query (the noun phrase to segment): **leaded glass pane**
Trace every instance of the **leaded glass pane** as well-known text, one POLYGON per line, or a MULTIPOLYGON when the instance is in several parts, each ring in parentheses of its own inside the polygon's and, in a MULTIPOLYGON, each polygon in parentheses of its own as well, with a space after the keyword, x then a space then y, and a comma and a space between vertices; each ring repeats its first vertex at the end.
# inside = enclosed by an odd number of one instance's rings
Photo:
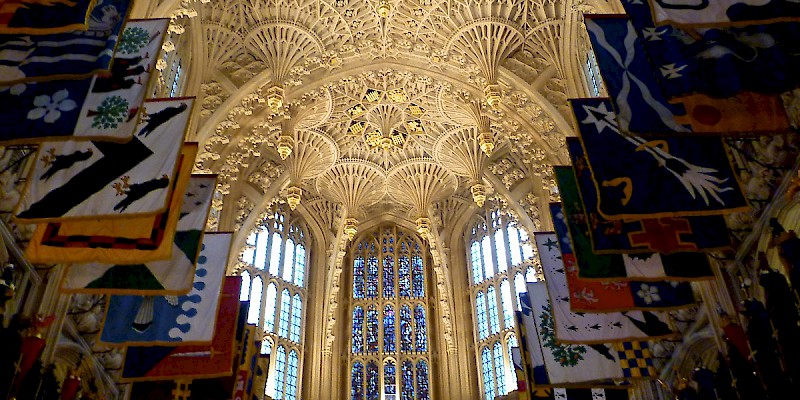
POLYGON ((483 268, 481 256, 480 251, 480 241, 473 241, 470 247, 470 252, 472 264, 473 280, 473 284, 478 284, 483 281, 483 268))
POLYGON ((495 396, 493 375, 491 355, 488 347, 484 347, 481 353, 481 368, 483 380, 484 392, 484 400, 493 400, 495 396))
POLYGON ((274 283, 270 283, 267 289, 265 303, 265 310, 264 321, 263 325, 266 332, 273 333, 275 328, 275 321, 276 315, 275 315, 277 299, 277 287, 274 283))
POLYGON ((484 293, 481 291, 479 291, 476 297, 476 311, 478 326, 478 332, 479 340, 482 340, 488 337, 488 325, 486 311, 486 302, 484 293))
POLYGON ((519 232, 517 228, 513 225, 509 225, 507 230, 508 234, 510 253, 511 264, 515 266, 522 262, 522 250, 520 245, 519 236, 519 232))
POLYGON ((400 310, 400 334, 401 352, 408 352, 413 351, 413 347, 411 319, 411 311, 409 306, 403 305, 400 310))
POLYGON ((284 385, 285 381, 286 359, 286 354, 284 346, 279 346, 276 353, 275 382, 274 399, 284 399, 284 385))
POLYGON ((300 337, 302 304, 302 300, 299 294, 295 294, 293 298, 292 305, 291 326, 289 339, 296 343, 300 343, 300 337))
POLYGON ((523 256, 524 260, 533 257, 533 250, 532 245, 530 242, 529 237, 525 229, 520 229, 520 240, 522 244, 523 256))
POLYGON ((496 342, 494 345, 494 363, 496 379, 497 393, 499 395, 503 395, 507 394, 505 382, 505 368, 503 360, 503 353, 502 346, 500 342, 496 342))
POLYGON ((366 274, 366 298, 376 298, 378 295, 378 260, 376 256, 371 256, 367 259, 366 274))
POLYGON ((484 276, 486 280, 494 276, 494 263, 492 257, 491 245, 489 236, 484 236, 482 240, 482 257, 484 268, 484 276))
POLYGON ((351 400, 364 400, 364 389, 363 385, 364 377, 364 368, 362 362, 356 361, 353 365, 351 375, 351 400))
POLYGON ((525 278, 521 272, 518 272, 515 276, 514 280, 514 284, 516 292, 515 298, 516 300, 516 306, 518 311, 521 311, 521 305, 519 297, 519 294, 527 291, 525 278))
POLYGON ((397 393, 396 380, 396 367, 395 362, 391 360, 387 360, 384 365, 384 393, 387 394, 392 395, 397 393))
POLYGON ((420 360, 417 364, 417 386, 418 400, 429 400, 430 398, 429 392, 428 367, 426 361, 420 360))
POLYGON ((395 269, 394 260, 392 256, 386 255, 383 261, 383 298, 393 298, 395 295, 394 291, 395 273, 395 269))
POLYGON ((380 394, 379 371, 378 366, 373 362, 368 362, 366 370, 366 400, 378 400, 380 394))
POLYGON ((270 340, 263 340, 262 343, 260 351, 260 354, 270 354, 272 349, 272 344, 270 340))
POLYGON ((500 287, 502 303, 501 306, 503 314, 503 323, 504 329, 513 328, 514 326, 514 319, 513 310, 514 304, 512 300, 510 285, 507 279, 503 279, 500 287))
POLYGON ((251 290, 250 298, 252 299, 249 306, 247 321, 249 324, 253 324, 258 325, 260 315, 262 299, 263 282, 261 276, 256 276, 253 280, 251 290))
POLYGON ((402 387, 401 396, 401 400, 414 400, 414 388, 413 369, 414 367, 412 362, 408 360, 404 360, 402 364, 402 370, 401 383, 402 387))
POLYGON ((295 245, 293 240, 288 240, 285 244, 285 254, 283 260, 283 266, 282 277, 284 281, 288 282, 292 282, 293 274, 295 245))
POLYGON ((265 268, 267 251, 268 249, 268 241, 269 237, 268 233, 264 232, 257 235, 254 264, 255 267, 262 270, 265 268))
POLYGON ((427 351, 426 322, 425 308, 422 305, 417 305, 414 310, 415 332, 415 343, 416 351, 422 352, 427 351))
POLYGON ((271 236, 270 245, 269 273, 274 276, 278 276, 279 272, 280 263, 281 257, 281 246, 282 238, 279 232, 273 232, 271 236))
POLYGON ((289 354, 288 359, 288 364, 286 382, 286 400, 296 400, 297 396, 297 391, 298 363, 298 356, 296 351, 292 350, 289 354))
POLYGON ((410 265, 409 258, 405 255, 399 257, 398 280, 399 278, 399 297, 411 297, 411 286, 410 265))
POLYGON ((290 318, 291 304, 291 296, 288 289, 284 289, 281 294, 280 317, 279 328, 278 335, 284 338, 288 338, 288 331, 290 318))
POLYGON ((506 245, 505 234, 504 230, 501 228, 496 231, 494 236, 495 242, 495 247, 497 259, 497 268, 498 272, 503 272, 507 270, 508 266, 508 261, 506 255, 506 245))
POLYGON ((386 305, 384 308, 384 314, 383 321, 384 329, 383 333, 384 343, 384 352, 388 353, 392 353, 396 351, 396 339, 395 320, 395 316, 394 309, 392 305, 386 305))
POLYGON ((364 260, 362 256, 358 256, 354 259, 353 270, 353 298, 364 298, 364 260))
POLYGON ((517 347, 518 345, 516 337, 513 333, 507 338, 506 345, 508 361, 508 367, 506 371, 507 381, 508 381, 509 391, 514 391, 518 390, 516 376, 514 369, 513 362, 512 348, 517 347))
POLYGON ((306 261, 306 252, 304 244, 297 244, 295 252, 296 252, 296 258, 294 270, 294 280, 295 284, 299 287, 304 287, 304 281, 306 261))
POLYGON ((415 255, 412 259, 413 275, 413 295, 417 298, 424 297, 424 268, 422 259, 419 255, 415 255))
POLYGON ((492 334, 499 332, 499 317, 498 312, 496 291, 495 291, 494 287, 489 287, 487 290, 487 298, 488 316, 491 335, 492 334))
POLYGON ((364 312, 362 306, 355 306, 353 313, 352 343, 352 353, 362 353, 364 350, 364 339, 363 335, 364 317, 364 312))
POLYGON ((246 245, 242 252, 242 256, 241 257, 242 261, 246 262, 255 266, 255 262, 254 258, 255 258, 257 239, 258 233, 254 232, 247 237, 246 241, 246 245))
POLYGON ((373 305, 368 308, 367 315, 367 326, 366 345, 368 353, 374 353, 378 352, 378 312, 375 306, 373 305))
POLYGON ((249 271, 243 271, 240 276, 242 277, 242 283, 240 293, 240 301, 249 301, 250 289, 251 277, 249 271))
POLYGON ((526 272, 526 281, 530 282, 534 282, 538 280, 536 276, 536 275, 535 271, 533 267, 529 267, 526 272))

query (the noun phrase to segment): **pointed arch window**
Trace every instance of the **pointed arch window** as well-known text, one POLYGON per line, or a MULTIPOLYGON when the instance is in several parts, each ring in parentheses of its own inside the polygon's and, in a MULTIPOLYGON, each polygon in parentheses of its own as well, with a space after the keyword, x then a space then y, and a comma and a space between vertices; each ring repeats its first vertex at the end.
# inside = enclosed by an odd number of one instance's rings
POLYGON ((239 257, 243 282, 240 299, 249 299, 248 322, 257 324, 265 331, 261 351, 265 354, 272 353, 265 394, 277 399, 292 400, 301 397, 299 382, 301 378, 303 357, 304 304, 306 300, 305 277, 311 239, 303 222, 295 219, 288 209, 279 205, 275 212, 264 215, 248 235, 239 257))
POLYGON ((351 246, 352 274, 353 283, 351 301, 352 317, 350 399, 376 400, 381 399, 430 400, 429 382, 431 374, 428 354, 431 350, 431 343, 428 338, 430 312, 426 279, 429 259, 423 242, 416 235, 393 226, 382 226, 364 234, 363 239, 351 246))

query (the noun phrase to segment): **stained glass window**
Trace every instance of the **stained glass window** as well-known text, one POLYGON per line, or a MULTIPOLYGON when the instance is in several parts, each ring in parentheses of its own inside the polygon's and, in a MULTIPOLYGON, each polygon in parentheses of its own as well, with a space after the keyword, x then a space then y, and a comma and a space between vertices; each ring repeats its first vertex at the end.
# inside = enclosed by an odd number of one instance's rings
POLYGON ((425 308, 421 305, 417 305, 414 309, 415 333, 415 343, 416 351, 427 351, 426 323, 425 308))
POLYGON ((527 291, 525 278, 522 272, 517 272, 514 279, 514 284, 516 292, 515 298, 517 303, 517 310, 521 312, 521 306, 519 298, 519 293, 525 292, 527 291))
POLYGON ((289 338, 292 342, 299 343, 300 341, 300 336, 302 308, 302 302, 301 298, 299 294, 295 294, 292 301, 292 305, 291 326, 289 338))
POLYGON ((514 369, 513 362, 512 349, 518 346, 516 337, 513 333, 508 336, 506 343, 507 355, 509 361, 508 364, 508 368, 506 372, 509 387, 509 391, 514 391, 518 389, 517 384, 516 375, 514 369))
POLYGON ((264 339, 262 343, 262 344, 260 352, 262 354, 271 354, 272 348, 272 342, 268 339, 264 339))
POLYGON ((418 400, 430 400, 428 378, 428 366, 425 360, 420 360, 417 364, 417 384, 418 400))
POLYGON ((275 316, 277 297, 277 287, 274 283, 270 283, 267 289, 267 292, 265 300, 265 309, 264 322, 263 324, 265 332, 274 332, 275 324, 275 316))
POLYGON ((502 272, 507 270, 508 266, 508 261, 506 255, 506 242, 503 229, 499 229, 495 231, 495 250, 496 252, 498 272, 502 272))
POLYGON ((250 324, 258 324, 260 315, 262 296, 263 284, 261 276, 256 276, 254 280, 253 278, 250 298, 252 299, 249 306, 247 321, 250 324))
POLYGON ((366 370, 366 400, 378 400, 380 394, 380 390, 379 373, 378 366, 373 362, 368 362, 366 370))
POLYGON ((503 314, 503 323, 504 329, 512 328, 513 330, 514 324, 514 317, 513 310, 514 304, 512 300, 511 290, 509 284, 508 279, 503 279, 500 286, 501 292, 501 297, 502 301, 501 306, 503 314))
POLYGON ((384 317, 383 321, 384 325, 384 330, 383 334, 384 340, 384 352, 388 353, 392 353, 396 351, 396 347, 395 322, 395 315, 394 310, 392 305, 386 305, 384 308, 384 317))
POLYGON ((395 296, 394 290, 395 272, 395 268, 394 261, 393 257, 389 255, 384 258, 383 263, 384 267, 383 272, 383 294, 384 298, 391 298, 395 296))
POLYGON ((492 368, 492 360, 490 352, 488 347, 484 347, 481 353, 481 368, 483 380, 484 394, 484 400, 493 400, 495 396, 494 385, 493 373, 492 368))
POLYGON ((534 282, 537 281, 536 273, 535 272, 534 268, 530 267, 527 269, 526 276, 526 280, 530 282, 534 282))
POLYGON ((284 399, 284 385, 285 381, 286 361, 286 354, 284 346, 278 346, 276 354, 275 375, 275 390, 273 396, 274 399, 284 399))
POLYGON ((419 255, 415 255, 412 259, 413 271, 413 292, 415 298, 424 297, 424 268, 422 259, 419 255))
POLYGON ((364 298, 364 261, 363 257, 359 256, 354 259, 353 276, 354 276, 353 291, 353 298, 364 298))
POLYGON ((360 361, 356 361, 353 365, 352 369, 351 380, 351 400, 364 400, 364 387, 363 383, 364 375, 364 369, 363 365, 360 361))
POLYGON ((404 297, 411 297, 411 282, 410 269, 409 258, 405 255, 399 257, 399 266, 398 270, 399 284, 399 296, 404 297))
POLYGON ((482 259, 484 267, 484 276, 487 278, 494 276, 494 263, 492 257, 491 245, 490 241, 489 236, 484 236, 481 243, 482 249, 482 259))
POLYGON ((505 382, 505 373, 506 369, 504 365, 503 358, 504 355, 501 343, 497 341, 494 345, 494 363, 497 387, 497 395, 503 395, 507 394, 505 382))
POLYGON ((483 292, 478 292, 476 299, 476 311, 478 326, 479 336, 480 341, 484 339, 489 335, 487 315, 486 314, 486 303, 485 296, 483 292))
POLYGON ((356 305, 353 312, 352 344, 352 353, 362 353, 364 350, 364 339, 363 335, 364 317, 364 312, 362 307, 356 305))
POLYGON ((289 354, 288 359, 288 363, 286 383, 286 400, 296 400, 297 396, 297 388, 298 366, 298 356, 296 351, 292 350, 289 354))
POLYGON ((412 331, 411 314, 410 307, 406 305, 401 307, 400 316, 400 333, 401 351, 405 352, 409 352, 413 350, 412 342, 412 331))
POLYGON ((488 316, 491 335, 500 331, 496 292, 494 287, 490 286, 487 290, 487 298, 488 316))
POLYGON ((522 250, 520 246, 519 234, 519 230, 513 225, 509 225, 508 228, 509 243, 511 262, 512 265, 516 265, 522 262, 522 250))
POLYGON ((240 301, 248 301, 250 297, 250 287, 251 279, 249 271, 243 271, 241 275, 242 279, 242 282, 240 294, 240 301))
POLYGON ((372 256, 367 259, 366 288, 366 298, 376 298, 378 295, 378 260, 376 256, 372 256))
POLYGON ((470 252, 472 264, 473 280, 473 284, 480 284, 483 280, 483 268, 482 260, 480 252, 480 243, 476 241, 471 244, 470 248, 470 252))
POLYGON ((388 395, 393 395, 397 393, 396 380, 396 366, 394 360, 387 360, 384 365, 384 393, 388 395))
POLYGON ((401 400, 414 400, 414 388, 413 369, 414 367, 412 362, 408 360, 404 360, 402 364, 402 372, 401 381, 402 387, 401 396, 401 400))
POLYGON ((367 325, 366 342, 367 352, 372 353, 378 352, 378 312, 375 306, 373 305, 368 308, 367 315, 367 325))
POLYGON ((291 399, 301 397, 298 375, 302 367, 304 306, 305 299, 304 278, 310 240, 303 223, 287 218, 289 208, 279 205, 274 213, 265 216, 252 228, 240 253, 240 261, 244 266, 241 271, 243 282, 243 291, 240 297, 250 299, 248 322, 262 327, 265 336, 262 340, 262 352, 270 352, 273 346, 278 346, 280 336, 297 344, 290 349, 283 347, 279 358, 277 348, 272 351, 270 371, 274 371, 268 378, 265 394, 280 393, 280 398, 291 399))
POLYGON ((280 316, 279 323, 279 328, 278 335, 284 338, 288 338, 288 331, 290 318, 291 306, 291 296, 288 289, 284 289, 281 294, 280 316))

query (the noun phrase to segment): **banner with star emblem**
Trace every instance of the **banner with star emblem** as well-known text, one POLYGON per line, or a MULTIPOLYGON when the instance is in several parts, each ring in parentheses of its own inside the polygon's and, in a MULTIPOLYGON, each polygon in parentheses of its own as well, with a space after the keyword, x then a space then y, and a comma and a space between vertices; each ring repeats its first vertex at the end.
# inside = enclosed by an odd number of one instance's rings
POLYGON ((124 49, 131 43, 122 42, 118 43, 119 34, 131 8, 131 0, 97 0, 89 16, 87 30, 34 36, 10 34, 0 35, 0 52, 3 56, 0 62, 0 85, 7 86, 20 82, 28 82, 61 79, 77 79, 89 77, 95 73, 109 70, 113 53, 124 49))
POLYGON ((703 93, 719 97, 731 96, 743 91, 773 94, 770 98, 779 100, 779 94, 797 87, 800 81, 794 72, 800 68, 800 44, 797 40, 800 35, 800 23, 785 23, 734 28, 694 29, 682 29, 671 25, 655 26, 648 3, 625 0, 623 5, 633 26, 638 33, 646 55, 654 67, 662 91, 668 98, 695 93, 703 93))
POLYGON ((48 142, 41 145, 19 204, 15 211, 17 220, 29 222, 60 221, 74 219, 103 217, 110 218, 151 215, 166 210, 171 192, 171 182, 177 171, 177 161, 188 124, 193 98, 172 98, 145 101, 145 116, 136 129, 136 137, 125 143, 118 143, 94 141, 88 142, 48 142))
POLYGON ((598 198, 597 209, 600 215, 609 220, 729 214, 748 210, 749 206, 740 186, 721 138, 708 136, 678 137, 673 136, 655 140, 648 140, 638 136, 625 134, 619 130, 610 103, 607 99, 571 99, 571 104, 598 198))
POLYGON ((223 288, 215 323, 213 338, 210 345, 150 346, 129 346, 126 351, 120 382, 168 380, 180 378, 194 379, 232 376, 235 353, 234 347, 239 309, 239 298, 241 286, 241 277, 224 277, 223 288))
MULTIPOLYGON (((577 244, 576 239, 570 235, 567 225, 567 216, 564 212, 560 203, 551 203, 550 210, 565 269, 570 298, 570 309, 574 312, 604 312, 638 310, 663 311, 673 309, 683 308, 695 304, 695 298, 689 282, 659 280, 653 281, 625 280, 609 278, 604 280, 598 279, 584 279, 579 275, 580 267, 580 261, 573 252, 573 246, 577 244)), ((611 269, 600 259, 597 265, 588 264, 603 270, 611 269)), ((625 265, 626 271, 634 265, 625 265)))
POLYGON ((37 35, 68 32, 73 30, 84 31, 88 29, 88 23, 89 12, 94 8, 96 0, 3 0, 0 4, 0 34, 26 34, 37 35))
POLYGON ((605 344, 588 345, 578 344, 559 344, 556 339, 553 324, 552 312, 544 282, 527 282, 527 292, 520 293, 522 317, 527 334, 527 345, 530 352, 533 371, 533 387, 596 386, 600 382, 624 378, 617 353, 612 346, 605 344))
POLYGON ((162 213, 151 216, 106 219, 100 218, 38 224, 26 249, 26 257, 34 263, 102 263, 115 265, 121 263, 131 264, 168 259, 172 253, 172 241, 176 235, 179 213, 173 210, 179 210, 184 199, 180 194, 186 193, 198 147, 197 143, 184 143, 181 154, 180 169, 171 194, 168 210, 162 213))
POLYGON ((197 260, 196 270, 181 269, 193 279, 189 286, 190 291, 182 295, 152 296, 115 295, 109 296, 105 318, 100 336, 100 342, 112 345, 146 345, 207 344, 211 342, 214 332, 214 325, 220 298, 232 236, 231 233, 209 233, 203 237, 202 249, 197 260))
MULTIPOLYGON (((592 252, 596 254, 637 253, 657 253, 668 254, 679 252, 694 252, 725 248, 730 246, 730 239, 727 234, 727 226, 723 216, 702 216, 647 218, 643 219, 607 220, 597 212, 597 195, 592 177, 591 171, 586 160, 584 150, 578 138, 568 137, 566 142, 572 163, 578 190, 588 226, 588 235, 591 241, 592 252)), ((575 205, 575 198, 565 203, 569 206, 575 205)))
POLYGON ((130 139, 138 122, 139 114, 158 54, 163 42, 169 19, 151 19, 147 20, 132 20, 127 23, 123 32, 123 42, 127 36, 148 37, 147 41, 133 41, 135 45, 122 47, 116 52, 110 72, 79 80, 64 80, 18 84, 10 87, 0 88, 0 119, 8 123, 0 125, 0 144, 36 143, 48 140, 98 140, 126 142, 130 139))
POLYGON ((178 214, 177 226, 172 245, 171 257, 163 260, 132 264, 85 263, 69 265, 62 279, 60 291, 68 293, 74 293, 148 295, 175 295, 187 293, 192 287, 192 278, 199 255, 204 260, 209 260, 208 256, 203 257, 201 247, 206 253, 212 250, 227 253, 227 249, 220 247, 209 247, 203 237, 203 232, 210 207, 216 180, 215 175, 194 175, 190 178, 188 188, 182 198, 183 203, 178 214))
MULTIPOLYGON (((616 119, 619 123, 614 129, 633 134, 687 135, 693 133, 710 133, 745 136, 751 136, 758 133, 770 133, 789 130, 789 121, 779 96, 763 95, 749 92, 731 91, 723 98, 712 97, 693 91, 682 93, 669 88, 668 93, 681 95, 668 101, 667 96, 662 90, 664 86, 671 87, 671 81, 660 86, 656 74, 663 75, 668 82, 682 76, 685 65, 665 64, 657 72, 649 61, 641 40, 633 26, 625 15, 587 15, 585 21, 601 73, 616 111, 616 119)), ((715 71, 717 79, 725 79, 734 72, 715 71)))
MULTIPOLYGON (((800 21, 800 5, 796 1, 774 0, 696 0, 692 1, 680 0, 646 0, 652 10, 653 19, 660 25, 670 24, 696 28, 727 26, 740 26, 754 24, 760 25, 783 21, 800 21)), ((637 4, 643 2, 636 0, 637 4)), ((629 3, 633 0, 625 0, 629 3)))
POLYGON ((557 341, 564 343, 577 343, 582 344, 637 340, 651 340, 657 338, 676 337, 677 333, 671 328, 669 316, 663 312, 636 311, 599 313, 574 312, 570 310, 570 293, 566 276, 567 272, 563 262, 555 233, 537 232, 535 238, 552 307, 553 324, 557 341))
POLYGON ((563 204, 561 210, 564 215, 571 241, 572 249, 577 259, 581 278, 606 280, 611 279, 628 280, 673 280, 677 281, 713 279, 713 272, 705 252, 674 252, 669 254, 651 253, 619 254, 597 254, 593 251, 589 235, 591 222, 584 212, 578 192, 576 178, 571 167, 555 167, 554 172, 563 204))
POLYGON ((592 388, 549 388, 536 392, 531 398, 534 400, 629 400, 628 389, 592 388))

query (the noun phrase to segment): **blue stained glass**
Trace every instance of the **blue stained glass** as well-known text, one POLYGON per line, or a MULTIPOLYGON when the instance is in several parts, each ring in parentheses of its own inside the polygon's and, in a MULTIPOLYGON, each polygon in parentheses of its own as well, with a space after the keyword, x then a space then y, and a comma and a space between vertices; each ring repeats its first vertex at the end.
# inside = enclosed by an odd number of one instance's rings
MULTIPOLYGON (((508 363, 509 367, 506 371, 506 374, 510 377, 515 378, 515 373, 513 365, 513 361, 512 348, 517 347, 518 343, 516 338, 514 334, 510 334, 506 342, 507 356, 509 361, 508 363)), ((510 384, 509 391, 516 391, 518 388, 516 379, 510 379, 510 384)))
POLYGON ((355 306, 353 313, 352 343, 352 353, 362 353, 364 350, 364 339, 363 334, 364 316, 364 312, 362 306, 355 306))
POLYGON ((383 319, 384 329, 383 333, 384 341, 384 352, 388 353, 392 353, 396 351, 395 317, 395 313, 392 305, 386 305, 384 309, 384 315, 383 319))
POLYGON ((284 399, 284 384, 285 380, 286 360, 286 352, 284 346, 279 346, 277 350, 275 372, 276 376, 275 381, 275 389, 273 398, 277 400, 280 399, 284 399))
POLYGON ((482 260, 480 252, 480 242, 474 240, 470 247, 470 252, 472 264, 473 280, 473 284, 478 284, 483 281, 483 269, 482 260))
POLYGON ((422 305, 417 305, 414 310, 415 332, 415 341, 416 351, 427 351, 426 323, 425 310, 422 305))
POLYGON ((405 305, 400 308, 400 334, 401 352, 409 352, 413 351, 411 312, 410 307, 405 305))
POLYGON ((487 291, 487 295, 488 315, 491 335, 500 331, 499 324, 499 319, 496 292, 494 288, 490 286, 487 291))
POLYGON ((268 340, 264 339, 260 350, 260 354, 271 354, 272 347, 272 343, 268 340))
POLYGON ((363 385, 364 375, 364 368, 362 362, 357 361, 353 365, 351 373, 351 400, 364 400, 364 389, 363 385))
POLYGON ((402 364, 402 383, 401 400, 414 400, 414 388, 413 369, 414 367, 412 362, 408 360, 404 360, 402 364))
POLYGON ((383 298, 391 298, 395 297, 394 288, 395 277, 394 260, 392 256, 386 256, 383 260, 383 298))
POLYGON ((298 244, 295 251, 296 255, 295 266, 295 274, 294 278, 295 284, 299 287, 303 287, 304 285, 305 266, 306 252, 304 245, 298 244))
POLYGON ((378 312, 374 304, 368 308, 367 315, 367 326, 366 345, 368 353, 374 353, 378 352, 378 329, 378 312))
POLYGON ((414 297, 421 298, 419 297, 424 297, 424 267, 422 257, 418 255, 414 255, 412 259, 413 273, 413 291, 414 297))
POLYGON ((494 361, 495 373, 497 381, 497 395, 503 395, 507 394, 505 382, 505 368, 503 360, 503 353, 502 346, 500 342, 496 342, 494 345, 494 361))
POLYGON ((478 330, 478 335, 480 341, 488 337, 488 327, 486 311, 486 302, 484 293, 480 290, 476 296, 476 310, 478 330))
POLYGON ((404 297, 411 297, 411 282, 410 265, 409 258, 404 255, 399 257, 398 280, 399 278, 399 296, 404 297))
POLYGON ((290 317, 291 307, 291 296, 288 289, 284 289, 281 294, 281 304, 278 335, 282 337, 288 339, 288 334, 290 317))
POLYGON ((370 256, 367 261, 366 286, 366 298, 376 298, 378 295, 378 259, 374 256, 370 256))
POLYGON ((363 257, 359 256, 354 259, 353 268, 353 298, 364 298, 364 261, 363 257))
POLYGON ((417 386, 418 400, 429 400, 430 398, 429 392, 428 367, 426 361, 420 360, 417 364, 417 386))
POLYGON ((484 347, 481 353, 481 367, 483 380, 484 392, 484 400, 493 400, 495 396, 493 375, 492 372, 492 361, 490 352, 488 347, 484 347))
POLYGON ((374 362, 370 362, 367 364, 366 375, 366 400, 377 400, 380 394, 379 373, 378 366, 374 362))
POLYGON ((513 308, 514 306, 512 301, 510 285, 507 279, 503 279, 500 287, 501 293, 501 305, 503 313, 504 329, 514 328, 514 322, 513 308))
POLYGON ((300 343, 300 336, 302 305, 302 300, 299 294, 295 294, 293 298, 292 305, 292 310, 290 332, 289 339, 296 343, 300 343))
POLYGON ((387 360, 384 365, 384 394, 396 394, 397 390, 396 385, 396 367, 394 361, 390 360, 387 360))
POLYGON ((265 308, 264 321, 263 325, 266 332, 274 332, 275 324, 275 314, 277 298, 277 287, 274 283, 270 283, 267 290, 265 302, 265 308))
POLYGON ((289 354, 288 359, 288 364, 286 382, 286 400, 296 400, 297 396, 297 390, 298 360, 298 356, 296 351, 292 350, 289 354))

